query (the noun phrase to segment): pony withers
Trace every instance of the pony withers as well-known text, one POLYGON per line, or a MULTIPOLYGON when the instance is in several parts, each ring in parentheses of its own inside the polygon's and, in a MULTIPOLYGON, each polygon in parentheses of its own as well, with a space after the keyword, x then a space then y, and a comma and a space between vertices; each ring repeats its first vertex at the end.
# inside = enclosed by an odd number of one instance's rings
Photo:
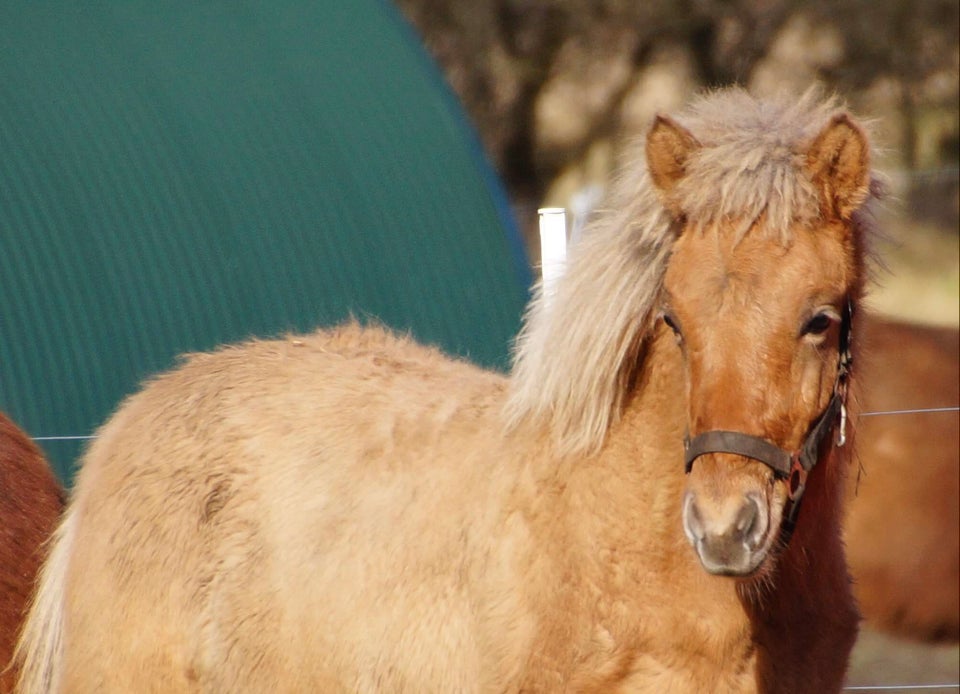
POLYGON ((527 692, 838 691, 858 622, 840 537, 844 485, 851 439, 847 342, 856 347, 856 314, 864 283, 868 228, 862 207, 871 194, 868 145, 863 129, 833 100, 758 101, 738 89, 704 95, 676 118, 657 117, 602 213, 574 248, 548 302, 539 290, 529 308, 509 376, 487 372, 382 329, 349 324, 303 336, 254 341, 188 357, 182 366, 153 380, 121 406, 86 453, 68 509, 56 534, 18 655, 24 673, 21 691, 527 692), (786 457, 787 468, 714 445, 709 432, 728 432, 786 457), (685 455, 684 440, 699 441, 696 456, 685 455))

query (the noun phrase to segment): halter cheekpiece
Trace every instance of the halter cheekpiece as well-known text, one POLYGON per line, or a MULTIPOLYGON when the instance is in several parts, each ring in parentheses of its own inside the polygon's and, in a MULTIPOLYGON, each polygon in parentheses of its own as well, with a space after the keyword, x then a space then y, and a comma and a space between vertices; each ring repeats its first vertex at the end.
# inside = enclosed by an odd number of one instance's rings
POLYGON ((837 374, 833 394, 826 408, 812 425, 805 439, 796 451, 787 451, 762 438, 740 432, 717 430, 704 432, 692 438, 684 436, 685 471, 689 474, 696 458, 707 453, 728 453, 740 455, 762 462, 772 469, 779 478, 789 480, 789 496, 783 519, 782 528, 785 538, 789 538, 795 525, 808 474, 818 461, 820 446, 833 430, 839 419, 839 431, 836 443, 837 447, 845 445, 847 381, 852 363, 851 343, 853 306, 849 299, 845 304, 841 321, 838 350, 839 354, 837 374))

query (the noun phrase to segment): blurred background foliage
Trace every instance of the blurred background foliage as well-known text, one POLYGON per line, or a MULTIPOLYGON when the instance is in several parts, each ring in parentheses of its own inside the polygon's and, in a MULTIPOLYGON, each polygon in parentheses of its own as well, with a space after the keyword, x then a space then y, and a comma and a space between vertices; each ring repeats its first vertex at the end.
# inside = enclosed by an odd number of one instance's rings
POLYGON ((884 300, 890 311, 923 320, 957 323, 956 302, 944 307, 941 296, 957 294, 958 195, 960 4, 954 0, 484 0, 396 0, 442 68, 478 130, 487 153, 505 183, 526 236, 532 261, 537 262, 536 207, 546 204, 577 208, 577 197, 605 183, 627 139, 641 135, 656 112, 677 110, 698 90, 736 83, 762 94, 782 90, 800 92, 814 82, 840 94, 855 113, 876 119, 877 165, 887 174, 892 194, 881 214, 891 243, 886 255, 892 271, 884 300), (909 287, 896 288, 909 275, 909 287))

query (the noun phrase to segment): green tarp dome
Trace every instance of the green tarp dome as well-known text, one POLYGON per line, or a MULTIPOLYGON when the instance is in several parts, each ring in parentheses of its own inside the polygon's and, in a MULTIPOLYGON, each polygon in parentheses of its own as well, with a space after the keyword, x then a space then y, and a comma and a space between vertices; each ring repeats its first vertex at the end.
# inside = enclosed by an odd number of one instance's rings
POLYGON ((351 317, 372 318, 484 365, 504 367, 531 280, 522 246, 501 191, 440 74, 393 6, 381 0, 274 1, 269 3, 119 0, 76 3, 8 0, 0 10, 0 407, 43 444, 61 475, 66 479, 83 442, 46 438, 89 435, 144 378, 175 363, 175 355, 249 337, 307 330, 351 317))

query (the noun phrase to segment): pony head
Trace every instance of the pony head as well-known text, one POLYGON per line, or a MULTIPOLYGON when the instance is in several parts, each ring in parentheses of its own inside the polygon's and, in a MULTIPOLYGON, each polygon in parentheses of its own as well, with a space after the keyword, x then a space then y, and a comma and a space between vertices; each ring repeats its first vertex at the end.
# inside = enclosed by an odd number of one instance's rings
MULTIPOLYGON (((652 338, 670 329, 682 358, 687 432, 691 438, 710 432, 733 432, 786 454, 801 450, 836 395, 847 316, 862 293, 865 220, 861 208, 872 193, 868 143, 863 130, 833 99, 820 100, 814 90, 793 101, 760 101, 737 89, 706 94, 675 119, 658 115, 643 144, 643 165, 629 168, 613 194, 613 202, 571 251, 566 271, 549 302, 535 296, 518 344, 509 412, 513 422, 532 417, 548 423, 561 453, 588 454, 603 447, 605 436, 628 401, 652 338), (565 354, 580 362, 562 364, 565 354)), ((797 480, 750 455, 712 448, 691 459, 679 519, 704 568, 711 573, 752 577, 772 562, 797 480)))
POLYGON ((662 320, 673 331, 684 361, 688 435, 705 440, 706 432, 731 432, 747 445, 718 446, 688 461, 688 476, 682 514, 684 529, 704 568, 713 574, 750 575, 761 566, 781 537, 784 511, 798 502, 807 470, 798 465, 778 469, 749 450, 756 444, 798 454, 835 397, 843 398, 846 340, 852 301, 859 288, 860 267, 853 214, 869 196, 868 146, 863 132, 845 112, 833 114, 812 139, 793 141, 782 124, 755 118, 753 137, 723 138, 703 143, 685 127, 665 117, 658 117, 646 139, 646 156, 652 180, 677 223, 678 234, 665 275, 661 307, 662 320), (797 200, 792 215, 783 207, 750 205, 761 198, 797 200), (709 181, 711 206, 703 210, 702 182, 709 181), (730 192, 742 187, 743 199, 730 206, 730 192), (716 196, 713 186, 728 196, 716 196))

